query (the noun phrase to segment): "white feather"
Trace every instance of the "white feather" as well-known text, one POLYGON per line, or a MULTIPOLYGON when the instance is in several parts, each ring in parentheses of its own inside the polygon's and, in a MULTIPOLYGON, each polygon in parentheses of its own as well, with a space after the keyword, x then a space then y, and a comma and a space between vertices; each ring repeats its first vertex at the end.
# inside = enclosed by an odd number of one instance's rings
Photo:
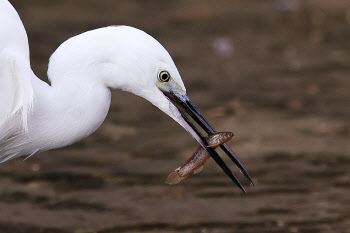
POLYGON ((86 32, 70 39, 63 43, 50 58, 48 73, 51 86, 44 82, 35 76, 30 67, 28 39, 22 23, 17 13, 7 0, 0 0, 0 163, 21 156, 35 153, 70 145, 90 135, 101 125, 107 114, 110 105, 111 97, 110 88, 123 90, 131 92, 146 99, 174 119, 193 135, 194 134, 170 102, 157 87, 159 70, 167 70, 181 93, 185 93, 185 88, 178 71, 171 57, 159 42, 144 32, 135 28, 124 26, 102 28, 86 32))
MULTIPOLYGON (((26 32, 20 19, 17 13, 7 1, 1 0, 0 3, 0 80, 0 129, 2 129, 4 124, 12 120, 12 119, 16 114, 20 114, 21 118, 21 128, 25 133, 28 132, 28 125, 27 121, 33 105, 34 95, 31 82, 32 72, 29 60, 29 51, 26 32)), ((0 131, 0 138, 4 137, 0 131)))

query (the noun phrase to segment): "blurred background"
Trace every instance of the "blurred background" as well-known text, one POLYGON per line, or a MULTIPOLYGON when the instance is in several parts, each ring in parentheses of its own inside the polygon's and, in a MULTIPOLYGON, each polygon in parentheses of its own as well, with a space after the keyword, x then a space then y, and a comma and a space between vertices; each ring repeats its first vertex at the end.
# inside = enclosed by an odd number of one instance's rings
POLYGON ((346 0, 282 0, 218 1, 200 0, 155 1, 59 0, 52 1, 36 0, 10 0, 21 16, 29 37, 33 70, 42 80, 47 80, 46 72, 49 57, 64 40, 85 31, 109 25, 130 25, 144 30, 160 41, 172 56, 181 74, 191 98, 218 130, 231 130, 236 135, 230 143, 252 176, 257 187, 251 188, 241 175, 241 179, 249 194, 242 194, 213 161, 209 161, 202 173, 192 176, 175 186, 167 186, 164 182, 168 174, 184 162, 194 151, 198 145, 184 130, 164 114, 143 99, 120 91, 114 91, 109 115, 99 130, 87 139, 69 147, 36 155, 24 162, 20 159, 0 165, 0 232, 9 233, 69 233, 162 232, 227 233, 286 232, 297 233, 350 232, 350 76, 350 1, 346 0))

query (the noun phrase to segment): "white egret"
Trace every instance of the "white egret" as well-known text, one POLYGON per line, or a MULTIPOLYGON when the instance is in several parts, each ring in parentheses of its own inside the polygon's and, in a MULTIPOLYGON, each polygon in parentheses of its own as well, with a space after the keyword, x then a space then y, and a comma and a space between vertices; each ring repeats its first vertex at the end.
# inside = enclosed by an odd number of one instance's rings
MULTIPOLYGON (((183 113, 174 105, 176 104, 200 125, 206 133, 211 134, 217 132, 202 115, 187 96, 185 87, 178 71, 171 57, 158 41, 139 29, 126 26, 110 26, 89 31, 68 39, 54 52, 50 59, 47 73, 50 81, 50 85, 42 81, 33 73, 30 64, 28 38, 20 17, 8 0, 0 0, 0 162, 26 155, 30 156, 36 153, 66 146, 74 143, 92 134, 103 122, 107 114, 111 100, 111 94, 110 89, 118 89, 130 92, 146 99, 176 121, 186 130, 209 152, 211 156, 230 178, 244 191, 244 189, 228 167, 213 149, 206 147, 207 143, 201 134, 183 113)), ((225 144, 221 148, 226 152, 252 184, 250 177, 231 149, 225 144)))

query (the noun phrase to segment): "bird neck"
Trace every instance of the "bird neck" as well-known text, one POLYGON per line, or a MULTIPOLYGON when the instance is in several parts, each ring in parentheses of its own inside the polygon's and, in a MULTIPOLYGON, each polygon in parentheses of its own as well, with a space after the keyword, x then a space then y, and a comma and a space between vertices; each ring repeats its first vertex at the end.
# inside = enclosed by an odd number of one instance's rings
POLYGON ((41 151, 58 148, 72 144, 92 134, 102 123, 107 115, 111 100, 111 94, 109 89, 101 85, 96 87, 91 83, 60 82, 58 85, 51 86, 41 80, 34 75, 32 79, 35 98, 33 112, 29 120, 31 128, 29 137, 33 138, 42 144, 43 137, 47 142, 48 148, 41 148, 41 151))

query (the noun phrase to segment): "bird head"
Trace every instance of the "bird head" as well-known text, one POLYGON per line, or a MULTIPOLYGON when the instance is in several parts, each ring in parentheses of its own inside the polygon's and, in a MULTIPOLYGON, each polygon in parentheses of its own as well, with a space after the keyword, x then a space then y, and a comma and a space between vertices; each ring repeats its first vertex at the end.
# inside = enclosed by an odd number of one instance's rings
MULTIPOLYGON (((189 119, 186 114, 193 120, 209 135, 217 133, 213 127, 199 111, 198 109, 186 94, 186 89, 179 73, 171 57, 164 47, 156 40, 146 33, 136 28, 125 26, 113 26, 89 31, 72 38, 63 43, 52 56, 50 60, 49 69, 48 73, 53 86, 60 82, 64 82, 65 77, 83 77, 85 80, 79 80, 79 86, 82 83, 92 83, 114 89, 119 89, 130 92, 146 99, 177 122, 204 148, 209 152, 211 156, 232 180, 243 190, 244 189, 233 175, 231 171, 217 154, 214 149, 208 147, 205 138, 189 119), (67 54, 69 50, 69 57, 67 54)), ((223 148, 226 152, 245 175, 251 181, 248 174, 238 159, 230 148, 224 143, 223 148)))

